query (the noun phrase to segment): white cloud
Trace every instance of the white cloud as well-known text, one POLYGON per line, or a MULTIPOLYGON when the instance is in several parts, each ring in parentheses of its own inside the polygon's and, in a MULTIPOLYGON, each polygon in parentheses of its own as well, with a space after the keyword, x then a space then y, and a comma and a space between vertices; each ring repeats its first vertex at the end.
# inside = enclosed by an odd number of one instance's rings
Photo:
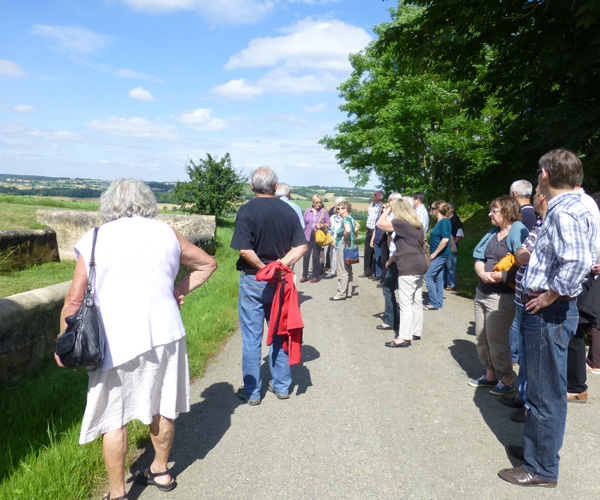
POLYGON ((13 111, 20 113, 32 113, 36 111, 35 107, 30 105, 17 105, 12 108, 13 111))
POLYGON ((127 68, 116 70, 115 75, 121 78, 132 79, 137 79, 150 80, 159 83, 163 81, 151 75, 146 74, 135 71, 127 68))
POLYGON ((371 37, 362 29, 339 20, 323 21, 307 18, 286 29, 286 36, 258 38, 251 41, 248 47, 230 58, 225 66, 228 70, 239 68, 275 66, 279 65, 291 69, 316 69, 343 72, 351 71, 351 66, 348 60, 348 54, 360 51, 371 41, 371 37))
POLYGON ((268 94, 291 95, 299 95, 316 92, 326 92, 335 90, 341 81, 339 77, 329 73, 295 75, 283 69, 276 69, 264 75, 264 76, 253 82, 247 79, 233 80, 213 88, 212 92, 218 96, 224 98, 238 100, 248 100, 261 95, 268 94))
POLYGON ((176 120, 193 129, 206 131, 222 129, 226 127, 226 122, 221 119, 211 117, 211 110, 209 109, 198 108, 198 109, 182 113, 176 120))
POLYGON ((109 118, 92 121, 86 124, 87 128, 109 135, 125 137, 150 138, 157 140, 172 140, 177 138, 177 131, 175 127, 170 125, 164 125, 157 121, 153 121, 143 118, 120 118, 114 115, 109 118))
POLYGON ((133 10, 154 13, 165 12, 177 10, 192 10, 197 12, 205 18, 210 24, 251 24, 257 22, 274 9, 275 0, 121 0, 133 10))
POLYGON ((146 90, 141 87, 136 87, 138 88, 131 89, 129 92, 129 97, 130 97, 137 100, 144 101, 155 101, 154 97, 150 92, 146 90))
POLYGON ((305 105, 300 107, 301 110, 306 113, 317 113, 325 111, 327 107, 325 103, 321 103, 311 106, 307 106, 305 105))
POLYGON ((32 29, 32 33, 48 40, 54 47, 58 51, 63 52, 74 58, 98 53, 111 43, 111 37, 105 35, 101 35, 80 27, 39 25, 35 25, 32 29))
POLYGON ((26 76, 26 72, 15 62, 3 59, 0 59, 0 75, 12 77, 22 77, 26 76))

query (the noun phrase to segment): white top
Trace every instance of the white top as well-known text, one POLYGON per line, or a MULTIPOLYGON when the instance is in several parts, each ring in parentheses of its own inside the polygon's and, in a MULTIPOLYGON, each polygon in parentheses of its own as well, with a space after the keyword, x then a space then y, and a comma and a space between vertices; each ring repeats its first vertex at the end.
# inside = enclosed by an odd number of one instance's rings
MULTIPOLYGON (((94 301, 101 314, 106 332, 105 358, 98 370, 106 370, 120 365, 157 346, 164 345, 179 339, 186 334, 177 303, 173 295, 174 281, 178 273, 181 249, 173 229, 165 223, 137 216, 117 219, 100 226, 95 250, 96 274, 94 301)), ((85 259, 88 274, 94 230, 90 229, 74 247, 77 258, 81 254, 85 259)))
POLYGON ((428 234, 427 233, 429 226, 429 214, 427 208, 422 204, 415 208, 418 217, 421 222, 422 226, 423 224, 425 234, 428 234))

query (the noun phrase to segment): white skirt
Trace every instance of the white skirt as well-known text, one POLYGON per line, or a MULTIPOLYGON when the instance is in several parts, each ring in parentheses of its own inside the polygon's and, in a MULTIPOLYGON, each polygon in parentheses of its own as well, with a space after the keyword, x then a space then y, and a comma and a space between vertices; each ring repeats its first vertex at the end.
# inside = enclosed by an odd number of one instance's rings
POLYGON ((185 336, 178 340, 165 345, 156 347, 117 367, 102 371, 90 372, 86 407, 83 419, 79 443, 84 444, 92 441, 104 433, 119 429, 135 418, 148 426, 152 422, 154 416, 158 414, 173 420, 178 413, 190 411, 190 392, 188 359, 185 336))

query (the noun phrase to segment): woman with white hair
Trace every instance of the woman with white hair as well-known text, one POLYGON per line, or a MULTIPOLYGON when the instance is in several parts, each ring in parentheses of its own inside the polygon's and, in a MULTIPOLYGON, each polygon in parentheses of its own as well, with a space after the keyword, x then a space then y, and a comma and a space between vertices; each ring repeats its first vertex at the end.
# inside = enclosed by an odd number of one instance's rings
MULTIPOLYGON (((215 260, 168 225, 152 219, 157 213, 156 200, 150 188, 142 182, 134 179, 121 179, 113 182, 101 198, 101 211, 110 221, 100 226, 95 249, 96 277, 93 298, 103 320, 106 336, 104 360, 97 370, 90 372, 87 400, 80 436, 80 445, 102 436, 103 453, 108 475, 110 491, 102 500, 126 500, 124 471, 127 448, 127 423, 136 419, 150 426, 150 433, 155 452, 155 459, 148 468, 135 472, 134 481, 166 491, 174 489, 177 483, 166 467, 174 435, 174 419, 177 413, 189 411, 189 376, 185 330, 179 311, 186 295, 207 281, 218 266, 215 260), (180 263, 190 268, 191 272, 175 286, 180 263)), ((87 284, 94 229, 85 234, 74 247, 77 258, 73 281, 60 316, 60 330, 65 331, 67 317, 76 313, 81 305, 87 284)))

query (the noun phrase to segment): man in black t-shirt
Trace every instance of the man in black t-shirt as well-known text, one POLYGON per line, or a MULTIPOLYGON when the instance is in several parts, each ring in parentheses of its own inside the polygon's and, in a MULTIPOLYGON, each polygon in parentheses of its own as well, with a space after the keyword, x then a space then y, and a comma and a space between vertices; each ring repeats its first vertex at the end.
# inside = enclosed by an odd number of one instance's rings
MULTIPOLYGON (((277 177, 274 171, 267 167, 261 167, 252 174, 250 187, 257 197, 240 207, 236 217, 235 228, 230 247, 239 251, 240 255, 235 268, 241 272, 238 307, 243 343, 243 353, 242 366, 244 385, 238 389, 237 395, 251 405, 260 404, 262 382, 260 372, 262 339, 264 331, 264 321, 269 319, 273 298, 277 284, 256 280, 256 272, 271 262, 279 260, 287 266, 291 266, 301 258, 307 250, 306 239, 297 215, 293 209, 274 196, 277 185, 277 177)), ((282 349, 282 336, 274 336, 269 352, 269 365, 273 379, 267 388, 280 399, 287 399, 292 381, 288 354, 282 349)))

